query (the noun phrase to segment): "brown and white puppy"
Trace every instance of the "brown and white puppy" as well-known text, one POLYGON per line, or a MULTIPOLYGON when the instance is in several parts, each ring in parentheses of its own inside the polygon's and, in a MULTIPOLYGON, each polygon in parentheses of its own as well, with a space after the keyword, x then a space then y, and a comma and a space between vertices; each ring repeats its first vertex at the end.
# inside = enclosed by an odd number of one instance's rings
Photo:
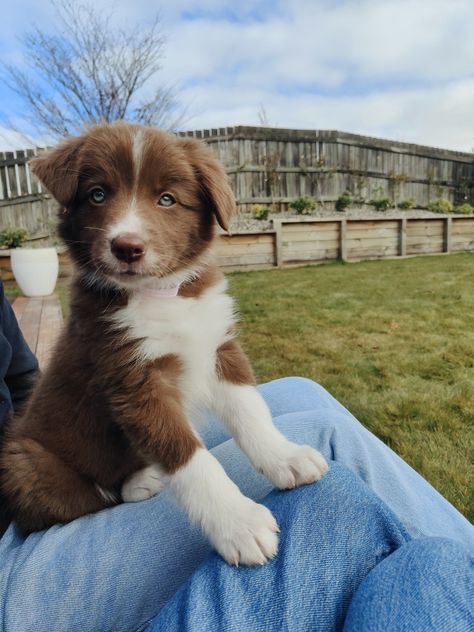
POLYGON ((1 459, 2 488, 18 526, 26 533, 109 507, 119 501, 139 501, 153 496, 167 483, 193 520, 198 523, 219 553, 231 564, 261 564, 276 554, 278 527, 269 510, 244 496, 200 441, 197 424, 207 410, 222 420, 255 467, 281 489, 315 481, 328 470, 322 455, 310 447, 291 444, 273 425, 268 408, 256 389, 249 363, 234 336, 234 303, 226 292, 226 281, 211 258, 215 219, 226 230, 235 203, 223 169, 201 142, 122 122, 90 128, 83 136, 70 138, 32 162, 34 172, 60 204, 60 231, 76 267, 71 296, 71 314, 48 368, 39 381, 24 415, 11 420, 1 459))

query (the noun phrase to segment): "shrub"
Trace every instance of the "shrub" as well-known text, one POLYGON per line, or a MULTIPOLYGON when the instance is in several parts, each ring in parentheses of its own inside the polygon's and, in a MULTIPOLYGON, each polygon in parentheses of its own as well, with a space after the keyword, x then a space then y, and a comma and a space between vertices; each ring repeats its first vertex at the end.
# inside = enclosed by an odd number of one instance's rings
POLYGON ((261 220, 267 220, 270 213, 270 209, 259 204, 257 204, 253 206, 253 215, 254 219, 261 220))
POLYGON ((352 193, 350 191, 346 190, 336 201, 335 205, 336 211, 341 212, 345 211, 349 207, 351 206, 354 200, 352 193))
POLYGON ((408 199, 403 200, 398 203, 398 207, 403 210, 407 210, 411 209, 415 207, 415 202, 412 198, 408 198, 408 199))
POLYGON ((8 227, 0 231, 0 248, 9 249, 17 248, 22 245, 26 239, 28 234, 25 229, 12 227, 8 227))
POLYGON ((298 198, 291 202, 289 206, 296 211, 297 214, 310 214, 312 209, 313 211, 316 207, 316 201, 312 198, 308 196, 303 196, 298 198))
POLYGON ((389 198, 383 197, 385 198, 374 199, 370 201, 370 203, 375 209, 380 211, 384 211, 394 206, 392 202, 389 198))
POLYGON ((465 203, 455 208, 455 213, 460 214, 474 214, 474 206, 468 203, 465 203))
POLYGON ((449 213, 453 211, 453 207, 452 203, 448 200, 444 198, 439 198, 430 202, 428 206, 428 210, 435 213, 449 213))

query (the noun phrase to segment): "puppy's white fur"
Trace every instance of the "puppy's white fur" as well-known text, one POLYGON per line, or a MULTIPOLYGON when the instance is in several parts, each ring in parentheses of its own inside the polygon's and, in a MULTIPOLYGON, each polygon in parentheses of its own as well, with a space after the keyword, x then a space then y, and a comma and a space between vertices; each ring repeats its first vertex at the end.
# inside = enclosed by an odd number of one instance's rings
MULTIPOLYGON (((248 385, 237 385, 219 380, 216 374, 216 351, 228 339, 235 321, 233 300, 226 293, 227 285, 225 281, 206 290, 199 298, 176 297, 171 299, 151 298, 136 292, 127 305, 113 316, 115 323, 126 330, 128 336, 141 340, 140 353, 143 360, 151 360, 167 354, 177 354, 183 363, 183 373, 180 386, 188 419, 195 425, 206 410, 213 410, 222 420, 255 467, 280 488, 290 488, 317 480, 327 471, 327 465, 323 457, 311 447, 292 444, 274 427, 268 407, 255 387, 248 385)), ((261 564, 275 555, 277 548, 277 526, 270 512, 244 496, 229 478, 214 457, 204 449, 200 447, 187 464, 169 477, 170 486, 184 506, 191 518, 199 524, 220 554, 229 562, 235 564, 261 564)), ((154 477, 160 478, 153 466, 137 473, 126 482, 122 491, 123 500, 139 500, 156 494, 154 477)))
POLYGON ((204 532, 221 556, 230 563, 237 565, 241 564, 250 565, 264 564, 267 559, 274 557, 277 551, 278 541, 278 526, 270 511, 263 506, 256 503, 243 495, 235 484, 228 478, 219 462, 205 449, 199 448, 187 464, 176 472, 170 479, 170 486, 185 508, 193 521, 200 525, 204 532))
POLYGON ((257 389, 250 385, 237 385, 226 382, 216 382, 215 387, 215 395, 212 400, 214 412, 225 424, 241 448, 245 452, 256 469, 262 473, 273 482, 275 486, 281 489, 287 489, 319 480, 327 471, 328 466, 321 454, 309 446, 295 444, 287 440, 274 426, 268 407, 257 389))

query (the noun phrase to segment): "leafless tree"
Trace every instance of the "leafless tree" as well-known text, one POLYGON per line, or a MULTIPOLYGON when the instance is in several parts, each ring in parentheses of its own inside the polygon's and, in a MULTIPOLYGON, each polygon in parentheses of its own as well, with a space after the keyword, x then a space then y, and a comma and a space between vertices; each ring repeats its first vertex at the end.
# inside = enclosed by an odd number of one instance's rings
POLYGON ((52 34, 36 28, 22 36, 27 70, 10 65, 4 65, 7 84, 21 97, 26 106, 26 117, 36 130, 54 137, 75 133, 88 123, 109 122, 123 118, 140 123, 174 129, 182 122, 184 113, 177 101, 173 87, 160 87, 152 89, 163 58, 164 42, 158 15, 146 27, 140 26, 125 28, 114 27, 112 17, 97 10, 91 5, 76 3, 72 0, 55 0, 54 4, 57 20, 56 32, 52 34))

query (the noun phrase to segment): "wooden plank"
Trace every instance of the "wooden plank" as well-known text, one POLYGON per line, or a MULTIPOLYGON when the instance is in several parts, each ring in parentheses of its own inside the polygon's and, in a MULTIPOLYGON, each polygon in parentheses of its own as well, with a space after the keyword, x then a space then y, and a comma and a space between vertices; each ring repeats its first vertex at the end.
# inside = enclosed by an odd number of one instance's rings
POLYGON ((227 242, 243 244, 266 243, 272 242, 273 238, 274 231, 269 232, 261 233, 237 233, 230 235, 220 235, 217 240, 217 245, 224 244, 227 242))
POLYGON ((364 230, 371 231, 371 230, 383 227, 384 228, 390 228, 396 230, 398 227, 398 220, 394 219, 388 220, 389 219, 371 220, 348 219, 348 231, 355 230, 364 230))
POLYGON ((347 221, 342 219, 340 227, 340 242, 339 247, 341 260, 343 261, 347 260, 347 221))
POLYGON ((452 234, 454 235, 474 232, 474 219, 468 218, 464 218, 452 217, 452 234))
POLYGON ((25 170, 27 186, 27 191, 30 196, 33 192, 32 187, 32 182, 30 169, 29 162, 25 163, 25 170))
POLYGON ((380 258, 388 256, 398 256, 398 245, 396 246, 371 247, 349 248, 348 251, 348 258, 351 259, 355 258, 374 257, 380 258))
POLYGON ((400 256, 405 256, 406 254, 407 240, 407 219, 403 218, 400 223, 400 240, 399 244, 400 248, 400 253, 399 251, 400 256))
MULTIPOLYGON (((11 192, 11 188, 10 183, 8 166, 6 165, 5 164, 4 171, 6 186, 6 198, 10 198, 12 197, 11 192)), ((6 158, 6 154, 7 153, 3 152, 3 157, 5 161, 6 158)))
POLYGON ((20 326, 24 337, 28 345, 35 354, 38 340, 39 326, 41 319, 41 315, 43 304, 42 298, 38 297, 33 298, 28 298, 22 314, 20 326))
POLYGON ((418 254, 443 253, 443 240, 442 238, 436 241, 408 243, 407 246, 407 254, 418 254))
POLYGON ((286 231, 283 234, 283 239, 285 242, 298 243, 305 243, 309 241, 324 242, 330 242, 339 240, 339 230, 335 231, 327 231, 320 233, 317 231, 302 232, 287 234, 286 231))
POLYGON ((336 260, 339 256, 339 248, 329 249, 325 248, 323 249, 318 249, 309 251, 301 250, 284 250, 283 255, 283 263, 302 261, 336 260))
POLYGON ((398 221, 394 227, 386 227, 382 226, 369 229, 361 228, 348 224, 348 237, 365 237, 369 239, 376 239, 380 237, 397 236, 399 233, 399 223, 398 221))
POLYGON ((282 220, 277 220, 273 222, 275 230, 275 264, 277 267, 281 267, 283 259, 283 248, 282 243, 283 235, 282 220))
POLYGON ((54 295, 42 298, 43 304, 38 331, 38 337, 36 349, 36 353, 40 367, 43 370, 49 361, 54 349, 55 344, 62 330, 62 315, 60 305, 57 297, 54 295))
POLYGON ((444 229, 444 252, 449 253, 451 249, 451 240, 452 222, 452 218, 448 216, 445 220, 444 229))
POLYGON ((265 263, 273 265, 273 253, 270 255, 258 253, 254 254, 247 254, 244 256, 240 256, 236 255, 232 256, 220 255, 218 258, 219 265, 225 266, 232 265, 253 265, 258 263, 262 264, 265 263))
POLYGON ((294 232, 309 231, 313 230, 319 232, 330 231, 338 231, 339 226, 339 222, 332 221, 318 222, 298 222, 290 223, 285 220, 276 220, 283 224, 285 233, 290 234, 294 232))
POLYGON ((17 320, 20 325, 25 308, 27 304, 28 300, 25 296, 19 296, 14 299, 12 303, 12 307, 15 314, 17 320))
POLYGON ((451 252, 467 252, 474 251, 474 237, 469 240, 458 241, 452 240, 451 245, 451 252))
POLYGON ((434 225, 420 225, 412 226, 408 220, 407 231, 407 235, 411 237, 412 236, 427 236, 427 237, 443 235, 444 229, 444 220, 438 224, 434 225))
POLYGON ((349 249, 361 245, 361 246, 374 247, 380 246, 393 245, 398 247, 399 243, 399 237, 397 233, 392 236, 388 237, 384 237, 376 239, 372 239, 367 237, 362 237, 356 238, 352 236, 347 236, 347 244, 349 249))
POLYGON ((17 198, 22 196, 22 191, 20 178, 19 167, 17 160, 17 153, 18 152, 14 151, 13 156, 15 160, 14 169, 16 188, 16 194, 17 198))

